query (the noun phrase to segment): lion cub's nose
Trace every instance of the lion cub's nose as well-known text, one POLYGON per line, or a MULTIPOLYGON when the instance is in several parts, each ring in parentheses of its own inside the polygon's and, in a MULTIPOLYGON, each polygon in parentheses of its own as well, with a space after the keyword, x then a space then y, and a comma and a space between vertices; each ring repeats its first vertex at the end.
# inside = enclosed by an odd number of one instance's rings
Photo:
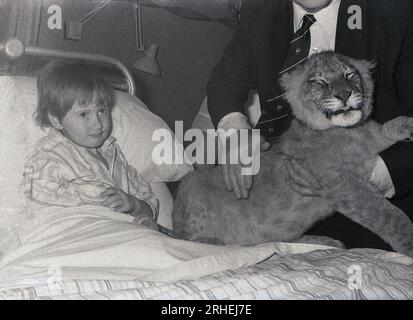
POLYGON ((352 91, 347 89, 346 90, 342 90, 334 94, 334 97, 343 102, 346 103, 351 95, 352 91))

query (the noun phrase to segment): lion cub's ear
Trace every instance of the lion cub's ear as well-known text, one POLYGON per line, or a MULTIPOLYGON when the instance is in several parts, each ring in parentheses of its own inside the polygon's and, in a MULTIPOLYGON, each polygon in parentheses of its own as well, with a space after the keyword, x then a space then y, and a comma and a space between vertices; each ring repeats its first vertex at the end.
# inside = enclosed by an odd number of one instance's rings
POLYGON ((376 67, 377 63, 373 61, 363 60, 350 59, 350 63, 358 70, 360 74, 365 87, 367 92, 369 92, 369 96, 373 93, 374 89, 374 85, 373 76, 372 74, 375 67, 376 67))
POLYGON ((350 59, 350 63, 356 68, 364 79, 370 79, 373 71, 377 65, 378 64, 374 61, 362 60, 350 59))

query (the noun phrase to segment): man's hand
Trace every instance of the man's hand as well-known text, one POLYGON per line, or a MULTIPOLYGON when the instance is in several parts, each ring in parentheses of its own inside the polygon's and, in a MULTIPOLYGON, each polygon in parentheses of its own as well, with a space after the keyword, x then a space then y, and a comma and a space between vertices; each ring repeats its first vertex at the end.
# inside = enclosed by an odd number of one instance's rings
POLYGON ((304 162, 291 158, 285 158, 284 161, 284 167, 287 173, 287 177, 285 182, 295 191, 302 195, 311 197, 320 196, 320 184, 314 175, 309 167, 304 162))
POLYGON ((392 198, 395 194, 395 188, 391 177, 387 167, 385 163, 381 157, 377 156, 374 160, 374 165, 371 176, 370 175, 369 181, 387 198, 392 198))
MULTIPOLYGON (((324 196, 329 189, 341 179, 340 177, 333 178, 331 181, 322 183, 317 178, 306 162, 290 158, 286 158, 284 161, 284 167, 287 173, 288 178, 286 179, 286 183, 294 190, 302 195, 311 197, 324 196)), ((390 175, 384 162, 379 156, 373 160, 374 164, 374 168, 369 179, 370 183, 377 188, 379 192, 380 192, 388 198, 391 198, 395 193, 393 184, 390 175)))
MULTIPOLYGON (((241 158, 241 154, 251 154, 253 159, 261 151, 268 151, 272 147, 270 143, 266 141, 264 137, 260 138, 259 145, 254 145, 255 141, 251 137, 245 141, 241 141, 239 132, 237 132, 238 136, 238 145, 234 146, 230 145, 230 138, 227 139, 226 148, 226 163, 222 164, 222 172, 227 190, 235 193, 238 199, 247 199, 249 196, 249 192, 253 185, 254 177, 253 175, 243 175, 242 170, 246 168, 251 168, 252 163, 242 163, 241 158), (231 155, 236 156, 238 160, 236 164, 230 164, 231 155)), ((246 159, 247 157, 242 158, 246 159)))
POLYGON ((306 162, 291 158, 284 158, 284 168, 287 173, 287 177, 285 182, 295 191, 304 196, 313 197, 321 197, 326 196, 331 187, 339 182, 340 176, 333 178, 327 182, 321 182, 316 176, 313 172, 310 167, 306 162))

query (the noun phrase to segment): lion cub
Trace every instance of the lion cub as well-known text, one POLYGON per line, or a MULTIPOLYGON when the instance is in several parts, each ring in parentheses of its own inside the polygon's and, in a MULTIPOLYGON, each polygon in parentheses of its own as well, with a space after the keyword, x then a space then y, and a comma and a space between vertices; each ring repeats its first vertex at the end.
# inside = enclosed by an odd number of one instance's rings
POLYGON ((176 233, 189 240, 216 243, 249 245, 273 241, 295 241, 317 222, 338 211, 375 233, 391 245, 395 250, 413 257, 413 224, 403 212, 394 206, 368 181, 378 154, 398 141, 411 139, 413 132, 413 118, 399 117, 382 125, 368 119, 372 109, 373 82, 370 71, 373 66, 370 62, 356 60, 331 52, 323 52, 310 57, 308 61, 282 77, 281 81, 295 117, 290 127, 273 145, 270 151, 261 154, 261 169, 256 178, 248 200, 241 201, 235 198, 233 194, 226 191, 220 168, 214 167, 202 168, 188 175, 181 181, 173 213, 173 226, 176 233), (285 182, 288 177, 284 166, 286 158, 293 158, 306 163, 319 183, 326 186, 320 197, 306 197, 294 191, 285 182))

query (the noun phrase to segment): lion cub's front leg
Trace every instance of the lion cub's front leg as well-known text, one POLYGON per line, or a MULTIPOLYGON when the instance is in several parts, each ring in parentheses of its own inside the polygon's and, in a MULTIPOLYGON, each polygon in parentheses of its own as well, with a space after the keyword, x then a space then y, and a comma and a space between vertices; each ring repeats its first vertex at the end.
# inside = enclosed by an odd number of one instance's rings
POLYGON ((400 116, 396 118, 385 123, 382 127, 382 132, 386 137, 395 141, 395 142, 402 141, 413 141, 413 118, 411 117, 400 116))
POLYGON ((393 205, 367 183, 363 178, 355 176, 350 172, 343 172, 342 176, 333 184, 331 183, 326 186, 323 196, 330 201, 332 205, 337 211, 366 228, 380 236, 386 242, 391 245, 393 249, 408 256, 413 257, 413 223, 405 213, 393 205))

